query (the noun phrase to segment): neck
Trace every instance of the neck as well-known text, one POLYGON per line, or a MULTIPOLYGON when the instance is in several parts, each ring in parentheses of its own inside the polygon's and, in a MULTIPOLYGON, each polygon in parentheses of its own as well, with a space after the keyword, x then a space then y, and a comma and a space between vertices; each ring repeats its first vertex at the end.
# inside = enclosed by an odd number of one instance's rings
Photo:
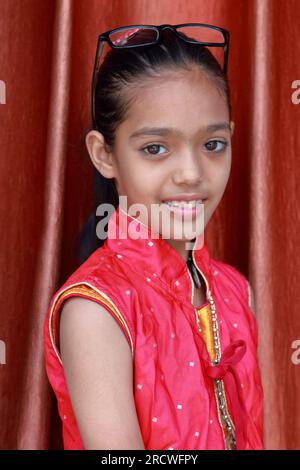
POLYGON ((176 250, 178 254, 182 257, 185 262, 188 260, 189 254, 191 250, 186 248, 186 244, 189 243, 192 245, 192 243, 196 240, 189 241, 185 240, 181 240, 165 239, 165 240, 172 248, 176 250))

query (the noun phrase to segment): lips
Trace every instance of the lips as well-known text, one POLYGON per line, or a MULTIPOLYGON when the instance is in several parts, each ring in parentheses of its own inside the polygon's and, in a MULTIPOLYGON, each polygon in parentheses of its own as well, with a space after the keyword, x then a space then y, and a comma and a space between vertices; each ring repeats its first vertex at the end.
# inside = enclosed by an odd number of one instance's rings
POLYGON ((196 217, 201 214, 201 209, 203 206, 203 204, 199 202, 192 203, 188 202, 184 202, 178 203, 177 200, 175 204, 175 202, 167 202, 163 203, 163 205, 166 209, 166 210, 175 215, 179 216, 182 221, 182 216, 187 217, 192 217, 193 220, 196 217))

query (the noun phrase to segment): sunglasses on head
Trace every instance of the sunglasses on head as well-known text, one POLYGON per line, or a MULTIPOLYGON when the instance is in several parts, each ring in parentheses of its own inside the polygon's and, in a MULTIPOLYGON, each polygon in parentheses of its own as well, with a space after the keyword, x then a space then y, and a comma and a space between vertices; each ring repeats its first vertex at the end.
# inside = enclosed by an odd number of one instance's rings
POLYGON ((166 29, 172 30, 179 39, 189 44, 199 44, 209 47, 224 47, 223 64, 220 64, 224 73, 227 73, 230 34, 226 29, 213 25, 198 23, 184 23, 186 24, 170 25, 166 24, 160 25, 132 25, 121 27, 104 32, 99 35, 93 72, 91 99, 92 98, 91 108, 93 125, 96 129, 95 114, 95 95, 98 73, 100 65, 100 59, 105 42, 112 48, 116 49, 141 47, 158 44, 162 41, 161 32, 166 29))

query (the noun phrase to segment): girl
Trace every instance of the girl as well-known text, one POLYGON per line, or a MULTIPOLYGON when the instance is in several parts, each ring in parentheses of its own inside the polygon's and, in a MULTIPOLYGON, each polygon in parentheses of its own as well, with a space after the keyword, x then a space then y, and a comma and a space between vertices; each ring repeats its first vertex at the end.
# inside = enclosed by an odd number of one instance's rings
POLYGON ((104 183, 102 194, 111 196, 103 210, 114 208, 105 227, 103 218, 96 228, 98 238, 104 241, 69 278, 53 297, 45 322, 45 351, 47 374, 57 398, 62 423, 65 449, 263 449, 263 397, 257 357, 257 326, 253 311, 250 286, 246 278, 234 268, 211 257, 204 239, 204 229, 221 200, 229 178, 231 163, 231 138, 233 130, 228 82, 226 73, 229 33, 215 26, 191 24, 173 27, 169 25, 121 28, 101 35, 96 56, 92 95, 94 128, 86 135, 86 145, 92 161, 104 183), (223 69, 204 43, 224 47, 223 69), (112 47, 99 68, 99 57, 104 40, 112 47))

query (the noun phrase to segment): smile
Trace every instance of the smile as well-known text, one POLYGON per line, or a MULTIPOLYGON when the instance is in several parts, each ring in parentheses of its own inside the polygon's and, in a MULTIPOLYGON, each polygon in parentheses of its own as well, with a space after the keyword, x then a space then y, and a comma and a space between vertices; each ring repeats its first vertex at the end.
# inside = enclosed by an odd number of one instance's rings
POLYGON ((167 201, 163 204, 167 204, 172 207, 186 208, 189 209, 195 207, 196 207, 197 204, 199 204, 203 203, 203 200, 199 200, 183 201, 179 201, 175 200, 177 201, 167 201))
POLYGON ((166 201, 161 204, 166 207, 167 207, 167 210, 182 217, 183 216, 191 216, 192 218, 196 216, 196 215, 200 213, 200 209, 204 208, 204 200, 181 201, 166 201))

